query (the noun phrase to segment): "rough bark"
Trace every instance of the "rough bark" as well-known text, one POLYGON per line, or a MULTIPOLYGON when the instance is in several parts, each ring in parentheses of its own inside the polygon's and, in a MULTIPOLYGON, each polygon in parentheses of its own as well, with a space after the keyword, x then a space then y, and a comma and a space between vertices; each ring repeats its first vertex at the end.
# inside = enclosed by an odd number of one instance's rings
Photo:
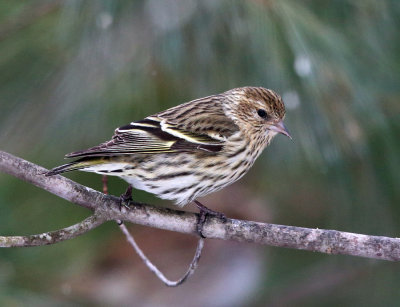
MULTIPOLYGON (((82 222, 64 229, 33 236, 0 237, 0 247, 30 246, 47 245, 73 238, 90 230, 107 221, 114 220, 121 220, 157 228, 189 234, 197 235, 196 228, 197 214, 175 210, 156 208, 146 204, 134 203, 129 210, 124 207, 120 210, 119 201, 117 197, 106 195, 84 186, 58 175, 50 177, 43 176, 46 169, 7 153, 0 151, 0 171, 4 172, 33 184, 73 203, 92 210, 94 214, 82 222)), ((207 238, 230 240, 255 243, 332 254, 340 254, 395 261, 400 261, 400 239, 380 236, 373 236, 332 230, 314 229, 230 219, 224 222, 216 218, 209 218, 204 226, 203 233, 207 238)))

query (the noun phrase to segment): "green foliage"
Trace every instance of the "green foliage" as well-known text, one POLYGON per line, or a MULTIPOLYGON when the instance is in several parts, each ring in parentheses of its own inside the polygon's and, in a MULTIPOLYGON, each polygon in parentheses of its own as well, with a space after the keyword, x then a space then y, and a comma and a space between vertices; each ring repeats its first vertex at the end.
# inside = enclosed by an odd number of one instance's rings
MULTIPOLYGON (((400 1, 222 1, 149 1, 4 1, 0 3, 0 137, 1 149, 49 168, 62 163, 63 154, 95 145, 109 138, 116 127, 185 101, 245 85, 264 86, 282 93, 287 106, 286 122, 294 142, 278 137, 262 156, 256 167, 241 182, 273 209, 274 217, 267 222, 352 231, 378 235, 397 236, 400 230, 400 141, 399 77, 400 69, 400 1)), ((0 251, 0 281, 0 302, 30 301, 55 303, 53 283, 89 270, 108 241, 120 236, 111 224, 83 237, 51 247, 0 251)), ((85 217, 86 212, 38 189, 5 175, 0 175, 0 233, 9 235, 35 233, 66 226, 85 217)), ((355 273, 351 280, 357 284, 355 292, 345 291, 340 296, 333 291, 317 297, 319 303, 333 302, 342 305, 395 305, 400 297, 392 293, 399 288, 398 267, 389 264, 345 257, 329 261, 329 267, 341 271, 356 264, 359 271, 367 270, 366 275, 355 273)), ((329 257, 288 250, 274 250, 266 265, 275 268, 268 275, 258 303, 275 300, 273 289, 286 289, 284 285, 310 269, 316 278, 323 276, 320 262, 329 257)), ((101 189, 99 176, 75 173, 67 176, 84 184, 101 189)), ((110 189, 113 194, 123 193, 125 183, 111 179, 110 189)), ((311 297, 304 296, 298 305, 320 305, 311 297)), ((143 201, 160 202, 138 191, 134 196, 143 201)), ((345 288, 347 278, 337 288, 345 288)))

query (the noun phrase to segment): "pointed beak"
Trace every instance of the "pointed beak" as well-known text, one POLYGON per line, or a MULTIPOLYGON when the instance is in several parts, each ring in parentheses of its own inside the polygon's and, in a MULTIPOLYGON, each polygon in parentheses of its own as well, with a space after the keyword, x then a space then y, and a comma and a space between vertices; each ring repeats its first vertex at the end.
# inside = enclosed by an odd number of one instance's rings
POLYGON ((282 120, 277 123, 273 125, 271 125, 268 129, 285 135, 291 139, 293 139, 292 138, 286 127, 284 125, 282 120))

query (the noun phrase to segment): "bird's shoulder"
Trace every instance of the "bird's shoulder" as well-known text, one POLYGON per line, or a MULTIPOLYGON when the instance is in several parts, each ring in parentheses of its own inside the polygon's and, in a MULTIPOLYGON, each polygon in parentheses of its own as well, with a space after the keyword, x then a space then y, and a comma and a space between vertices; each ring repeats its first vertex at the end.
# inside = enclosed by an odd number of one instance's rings
POLYGON ((207 135, 218 140, 223 141, 239 131, 239 128, 232 119, 227 116, 224 109, 224 95, 212 95, 185 103, 155 114, 149 118, 156 118, 162 122, 166 127, 188 132, 199 135, 207 135))

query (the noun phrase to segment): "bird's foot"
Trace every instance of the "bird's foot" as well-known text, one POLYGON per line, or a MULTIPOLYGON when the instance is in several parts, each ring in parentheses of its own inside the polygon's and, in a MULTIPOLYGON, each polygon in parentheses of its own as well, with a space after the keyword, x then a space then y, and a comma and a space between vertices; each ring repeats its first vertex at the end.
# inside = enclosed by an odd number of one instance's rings
POLYGON ((130 205, 133 199, 132 198, 132 187, 133 186, 129 185, 125 192, 126 193, 121 194, 120 197, 120 211, 121 211, 123 205, 126 209, 130 210, 130 205))
POLYGON ((197 232, 201 238, 207 238, 203 235, 202 231, 207 218, 207 214, 218 218, 225 222, 227 221, 225 214, 210 209, 199 202, 200 201, 195 200, 194 202, 200 211, 199 216, 197 223, 197 232))

